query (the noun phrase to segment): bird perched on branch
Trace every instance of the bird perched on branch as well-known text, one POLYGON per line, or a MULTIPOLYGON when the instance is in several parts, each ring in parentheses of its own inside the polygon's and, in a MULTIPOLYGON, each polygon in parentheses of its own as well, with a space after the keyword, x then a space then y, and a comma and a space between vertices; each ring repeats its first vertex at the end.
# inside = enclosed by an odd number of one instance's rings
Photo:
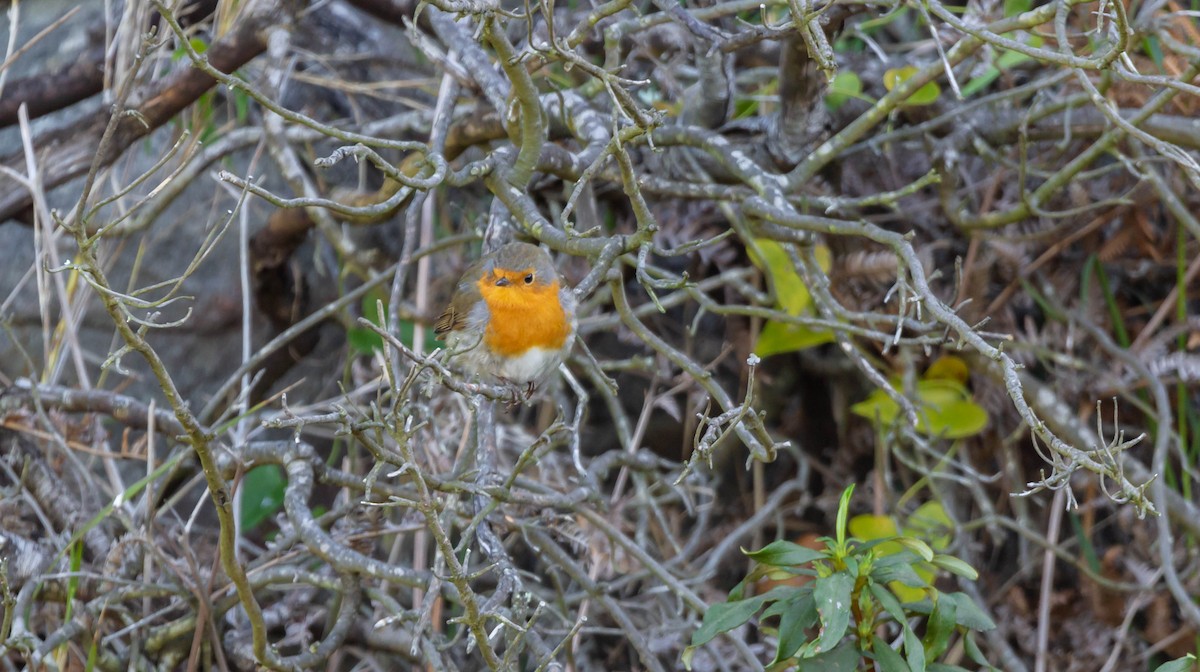
POLYGON ((557 369, 572 347, 576 330, 575 300, 571 289, 563 285, 549 254, 537 246, 521 242, 511 242, 484 256, 467 268, 457 284, 449 305, 433 325, 437 338, 448 343, 450 365, 489 382, 497 381, 529 385, 529 393, 557 369))

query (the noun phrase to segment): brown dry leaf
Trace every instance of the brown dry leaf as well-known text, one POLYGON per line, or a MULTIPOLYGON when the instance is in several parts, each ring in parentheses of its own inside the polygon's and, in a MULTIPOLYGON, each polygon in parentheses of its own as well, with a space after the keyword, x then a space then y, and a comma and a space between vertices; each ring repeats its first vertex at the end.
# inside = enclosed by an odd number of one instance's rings
POLYGON ((1189 351, 1195 349, 1200 346, 1200 331, 1193 331, 1189 333, 1187 340, 1187 348, 1189 351))
POLYGON ((1165 593, 1158 594, 1146 609, 1146 623, 1144 634, 1147 640, 1153 644, 1166 643, 1165 650, 1170 658, 1177 658, 1194 652, 1195 630, 1190 627, 1182 627, 1174 615, 1170 596, 1165 593))
POLYGON ((1023 620, 1031 618, 1033 614, 1031 607, 1023 589, 1019 586, 1014 586, 1008 590, 1007 603, 1016 615, 1020 616, 1023 620))
MULTIPOLYGON (((1099 620, 1111 626, 1118 626, 1124 619, 1126 604, 1126 594, 1090 581, 1084 581, 1080 586, 1087 596, 1094 616, 1099 620)), ((1113 581, 1125 581, 1129 578, 1121 569, 1125 549, 1121 546, 1113 546, 1106 551, 1101 561, 1101 575, 1113 581)))

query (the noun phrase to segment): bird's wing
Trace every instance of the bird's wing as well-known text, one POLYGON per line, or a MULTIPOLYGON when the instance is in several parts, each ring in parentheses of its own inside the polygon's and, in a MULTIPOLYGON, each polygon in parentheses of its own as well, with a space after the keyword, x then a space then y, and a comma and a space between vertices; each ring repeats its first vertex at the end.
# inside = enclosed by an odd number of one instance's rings
POLYGON ((440 339, 444 339, 445 334, 452 331, 458 331, 466 328, 471 317, 472 309, 482 298, 476 283, 483 271, 483 259, 472 264, 464 273, 449 304, 434 323, 434 333, 440 339))
POLYGON ((434 333, 439 339, 443 339, 446 333, 463 329, 466 325, 467 321, 467 311, 457 309, 452 302, 442 313, 437 319, 434 324, 434 333))

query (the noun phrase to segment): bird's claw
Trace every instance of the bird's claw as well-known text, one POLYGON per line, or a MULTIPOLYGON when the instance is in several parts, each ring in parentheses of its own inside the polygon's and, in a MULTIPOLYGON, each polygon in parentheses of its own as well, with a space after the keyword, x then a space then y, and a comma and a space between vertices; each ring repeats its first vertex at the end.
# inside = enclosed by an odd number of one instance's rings
POLYGON ((510 409, 530 401, 536 389, 536 384, 532 381, 528 382, 523 391, 519 384, 513 381, 505 379, 505 383, 509 386, 511 397, 505 405, 510 409))

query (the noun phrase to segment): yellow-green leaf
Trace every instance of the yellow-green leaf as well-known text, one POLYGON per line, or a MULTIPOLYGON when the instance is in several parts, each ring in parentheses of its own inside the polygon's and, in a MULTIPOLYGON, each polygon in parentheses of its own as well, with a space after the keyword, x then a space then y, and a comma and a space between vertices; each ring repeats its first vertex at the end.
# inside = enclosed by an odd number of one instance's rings
POLYGON ((894 423, 899 413, 899 406, 883 389, 877 388, 869 394, 866 399, 851 406, 851 411, 855 414, 867 419, 882 426, 888 426, 894 423))
MULTIPOLYGON (((847 524, 848 531, 852 537, 868 542, 884 539, 892 539, 899 534, 899 529, 894 519, 890 516, 867 514, 861 514, 851 518, 847 524)), ((894 541, 887 541, 877 545, 873 550, 877 557, 885 557, 900 552, 903 547, 894 541)))
MULTIPOLYGON (((812 311, 812 299, 805 283, 796 270, 788 253, 779 242, 766 239, 755 239, 755 245, 749 248, 753 262, 766 275, 778 303, 777 307, 790 315, 798 316, 812 311)), ((832 341, 833 333, 826 330, 816 330, 797 324, 769 321, 764 326, 755 345, 755 353, 762 357, 799 350, 832 341)), ((824 271, 828 271, 832 264, 831 253, 826 246, 816 246, 814 251, 818 264, 824 271)))
MULTIPOLYGON (((910 587, 894 581, 889 583, 889 587, 903 603, 909 603, 916 602, 925 598, 927 589, 923 588, 910 587)), ((927 586, 931 586, 935 576, 935 573, 927 563, 917 563, 913 565, 913 569, 918 576, 925 582, 927 586)))
POLYGON ((917 395, 922 403, 929 404, 944 404, 969 399, 970 394, 965 385, 955 380, 940 378, 933 379, 921 379, 916 386, 917 395))
MULTIPOLYGON (((988 425, 988 414, 983 408, 971 401, 969 391, 959 381, 948 379, 918 380, 916 387, 918 418, 917 430, 928 435, 956 439, 975 435, 988 425)), ((899 406, 883 389, 876 389, 863 401, 850 406, 853 413, 884 426, 892 424, 899 414, 899 406)))
POLYGON ((988 413, 976 403, 966 400, 959 400, 939 405, 931 405, 927 407, 918 429, 928 434, 953 439, 963 438, 976 435, 988 425, 988 413))
POLYGON ((834 341, 835 337, 830 330, 814 330, 803 325, 772 321, 768 321, 764 326, 753 351, 762 358, 770 355, 796 351, 834 341))
POLYGON ((896 524, 892 517, 888 516, 868 514, 860 514, 851 518, 848 523, 848 528, 851 536, 866 541, 895 537, 899 532, 896 524))
MULTIPOLYGON (((780 308, 793 315, 799 315, 811 305, 811 297, 803 280, 796 271, 789 255, 780 243, 767 239, 755 239, 755 245, 749 248, 752 260, 766 275, 774 292, 780 308)), ((827 247, 819 245, 813 248, 818 264, 824 271, 828 271, 832 264, 831 254, 827 247)))
POLYGON ((904 534, 925 540, 932 547, 938 551, 947 548, 952 539, 953 529, 953 524, 940 502, 930 501, 923 504, 909 516, 904 526, 904 534))
POLYGON ((942 355, 929 365, 922 378, 928 380, 940 379, 956 381, 960 383, 966 383, 970 375, 969 367, 964 359, 955 355, 942 355))
POLYGON ((1004 0, 1004 15, 1006 18, 1016 16, 1028 11, 1032 8, 1032 0, 1004 0))
MULTIPOLYGON (((878 545, 875 550, 879 557, 886 557, 899 552, 914 540, 903 541, 897 537, 899 530, 895 520, 889 516, 861 514, 849 519, 848 528, 852 536, 867 541, 883 539, 894 539, 878 545)), ((924 589, 905 585, 899 581, 890 581, 887 586, 904 602, 914 602, 923 598, 925 594, 924 589)), ((934 573, 926 562, 914 562, 911 566, 916 575, 928 586, 934 578, 934 573)), ((922 554, 914 550, 917 555, 922 554)))
MULTIPOLYGON (((922 86, 904 102, 908 105, 927 105, 936 101, 940 95, 940 86, 935 82, 931 81, 922 86)), ((917 66, 910 65, 900 68, 887 70, 884 75, 883 82, 886 89, 890 92, 897 86, 911 78, 918 70, 917 66)))

